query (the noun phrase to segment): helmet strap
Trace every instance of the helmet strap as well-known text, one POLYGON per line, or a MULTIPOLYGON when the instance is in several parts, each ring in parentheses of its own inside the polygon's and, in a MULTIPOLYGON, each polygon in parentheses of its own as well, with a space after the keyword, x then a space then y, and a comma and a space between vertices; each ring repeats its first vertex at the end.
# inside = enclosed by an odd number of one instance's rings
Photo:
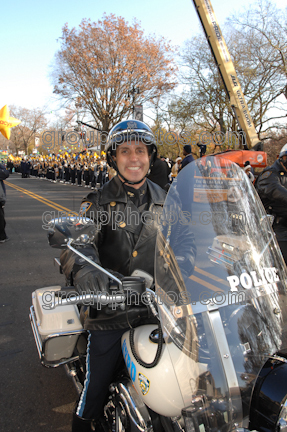
POLYGON ((287 171, 287 160, 284 162, 282 158, 279 159, 282 166, 285 171, 287 171))

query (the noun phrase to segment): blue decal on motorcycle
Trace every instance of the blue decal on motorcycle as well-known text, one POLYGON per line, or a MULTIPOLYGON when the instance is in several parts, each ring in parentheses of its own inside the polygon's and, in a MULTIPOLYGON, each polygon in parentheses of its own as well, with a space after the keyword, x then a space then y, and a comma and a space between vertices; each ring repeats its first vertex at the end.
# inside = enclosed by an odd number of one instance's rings
POLYGON ((131 360, 129 354, 127 354, 127 361, 126 359, 127 368, 129 369, 131 364, 131 360))
POLYGON ((136 377, 136 368, 133 362, 132 362, 131 366, 130 375, 133 382, 135 381, 136 377))
POLYGON ((129 373, 133 382, 135 381, 136 377, 136 367, 131 358, 129 354, 127 345, 126 344, 126 338, 123 342, 122 347, 123 356, 129 373))

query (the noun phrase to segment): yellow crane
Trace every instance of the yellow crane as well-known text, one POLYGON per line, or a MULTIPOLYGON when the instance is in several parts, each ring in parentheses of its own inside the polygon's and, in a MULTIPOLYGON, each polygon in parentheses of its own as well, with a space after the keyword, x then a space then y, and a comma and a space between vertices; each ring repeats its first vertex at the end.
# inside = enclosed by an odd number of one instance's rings
POLYGON ((259 139, 243 93, 237 77, 235 69, 223 36, 221 31, 211 4, 209 0, 192 0, 204 30, 207 40, 221 76, 226 92, 229 98, 231 107, 237 120, 239 127, 244 133, 246 137, 246 144, 248 149, 258 150, 262 150, 262 144, 259 139))

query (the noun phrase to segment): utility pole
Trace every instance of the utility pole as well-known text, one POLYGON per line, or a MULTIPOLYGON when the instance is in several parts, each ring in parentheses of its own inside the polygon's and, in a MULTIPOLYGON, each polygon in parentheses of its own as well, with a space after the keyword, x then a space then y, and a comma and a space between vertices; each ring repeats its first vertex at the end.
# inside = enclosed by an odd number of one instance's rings
POLYGON ((135 101, 135 95, 138 94, 136 95, 140 94, 140 88, 138 87, 134 87, 134 85, 132 89, 128 91, 128 98, 130 98, 132 96, 133 117, 137 119, 142 121, 143 114, 142 113, 142 105, 137 105, 136 108, 134 103, 135 101), (137 118, 139 116, 142 118, 137 118))

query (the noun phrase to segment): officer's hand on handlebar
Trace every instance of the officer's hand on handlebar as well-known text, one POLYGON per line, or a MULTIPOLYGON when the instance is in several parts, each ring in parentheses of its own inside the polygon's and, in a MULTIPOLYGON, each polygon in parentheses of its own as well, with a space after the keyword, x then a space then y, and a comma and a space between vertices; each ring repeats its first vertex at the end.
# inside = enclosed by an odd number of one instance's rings
MULTIPOLYGON (((84 292, 82 291, 89 292, 89 291, 98 292, 99 291, 109 293, 110 285, 110 280, 108 276, 91 265, 88 265, 83 267, 75 274, 73 278, 75 288, 80 292, 84 292)), ((119 279, 124 277, 119 273, 109 270, 110 274, 111 273, 119 279)), ((116 281, 112 281, 113 290, 117 284, 116 281)))

